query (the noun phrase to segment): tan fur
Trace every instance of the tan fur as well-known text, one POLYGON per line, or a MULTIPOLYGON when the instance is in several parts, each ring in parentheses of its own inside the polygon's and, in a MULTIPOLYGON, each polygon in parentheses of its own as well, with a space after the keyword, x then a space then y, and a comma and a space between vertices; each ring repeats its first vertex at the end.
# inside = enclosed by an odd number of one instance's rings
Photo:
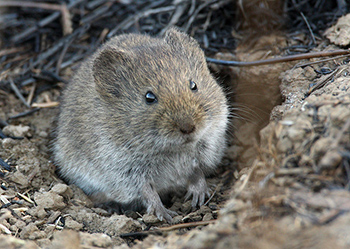
POLYGON ((58 121, 57 136, 54 146, 55 161, 63 177, 81 188, 88 194, 96 196, 100 194, 109 200, 119 203, 122 207, 137 209, 145 206, 148 212, 154 212, 160 219, 165 218, 168 222, 175 213, 164 208, 159 196, 171 190, 188 188, 188 196, 193 195, 192 205, 202 205, 208 192, 204 174, 212 172, 221 160, 225 147, 225 134, 227 123, 228 109, 223 91, 210 74, 206 64, 204 54, 195 40, 175 29, 170 29, 163 38, 155 38, 145 35, 132 34, 115 36, 82 65, 63 94, 61 110, 58 121), (146 103, 145 96, 149 90, 157 97, 157 102, 153 104, 146 103), (198 90, 191 90, 190 81, 196 82, 198 90))

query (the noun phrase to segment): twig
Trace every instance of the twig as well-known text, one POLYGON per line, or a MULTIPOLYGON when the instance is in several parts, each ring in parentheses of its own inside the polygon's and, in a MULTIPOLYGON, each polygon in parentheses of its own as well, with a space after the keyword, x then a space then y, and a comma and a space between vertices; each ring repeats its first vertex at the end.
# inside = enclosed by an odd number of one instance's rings
POLYGON ((213 1, 206 1, 197 8, 193 15, 192 14, 186 25, 184 29, 185 32, 187 32, 195 19, 201 10, 205 8, 207 6, 217 1, 215 0, 211 0, 213 1))
POLYGON ((124 238, 129 237, 143 237, 147 236, 151 234, 160 234, 160 232, 167 232, 179 229, 186 228, 194 227, 198 226, 202 226, 212 224, 216 222, 216 220, 211 220, 209 221, 202 221, 186 223, 173 225, 168 227, 164 227, 158 228, 154 230, 148 231, 139 232, 131 233, 120 234, 120 237, 124 238))
POLYGON ((350 50, 334 50, 332 51, 328 51, 316 52, 306 53, 294 55, 286 56, 278 58, 273 58, 264 60, 260 60, 249 62, 235 61, 231 61, 219 60, 207 57, 206 59, 208 63, 213 63, 221 65, 232 66, 243 67, 252 66, 256 66, 286 62, 298 60, 314 58, 330 56, 341 55, 346 55, 350 56, 350 50))
POLYGON ((1 158, 0 157, 0 162, 1 168, 2 166, 5 170, 10 171, 11 171, 11 169, 10 165, 9 165, 1 158))
POLYGON ((163 232, 170 231, 185 228, 187 228, 199 226, 208 225, 216 222, 216 220, 210 220, 208 221, 202 221, 186 223, 173 225, 168 227, 163 227, 156 229, 163 232))
POLYGON ((58 4, 42 3, 26 1, 1 1, 0 3, 0 7, 17 7, 34 8, 47 9, 52 10, 61 11, 62 6, 58 4))
POLYGON ((178 22, 180 18, 183 14, 185 11, 187 7, 187 3, 188 2, 184 1, 177 5, 177 6, 172 16, 170 21, 169 22, 159 33, 159 35, 163 35, 169 27, 173 26, 178 22))
POLYGON ((36 108, 32 109, 28 111, 23 112, 16 115, 12 116, 7 119, 11 120, 9 119, 15 119, 29 115, 41 109, 39 108, 36 108))
MULTIPOLYGON (((20 33, 12 37, 11 40, 12 42, 17 43, 21 40, 25 38, 31 34, 37 31, 38 29, 43 27, 47 25, 56 19, 61 15, 61 12, 55 12, 38 22, 37 25, 32 26, 20 33)), ((84 1, 86 0, 75 0, 77 1, 73 1, 67 6, 68 10, 74 7, 84 1)), ((14 2, 12 1, 7 1, 10 2, 14 2)))
POLYGON ((30 108, 30 106, 26 101, 22 94, 21 94, 19 90, 11 78, 9 80, 11 88, 15 93, 17 96, 24 104, 26 106, 29 108, 30 108))
POLYGON ((31 105, 31 103, 33 99, 36 87, 36 83, 34 82, 33 86, 32 86, 29 94, 27 100, 27 104, 30 105, 31 105))
POLYGON ((27 46, 23 46, 21 47, 17 47, 1 50, 0 51, 0 57, 2 56, 11 54, 21 52, 28 50, 28 47, 27 46))
POLYGON ((35 204, 34 201, 31 200, 31 199, 24 195, 18 192, 16 193, 22 198, 28 202, 32 204, 35 204))
POLYGON ((232 198, 235 198, 239 196, 244 189, 248 183, 250 178, 252 175, 252 174, 256 168, 258 164, 258 163, 255 162, 253 166, 250 168, 249 172, 244 180, 242 184, 234 194, 232 198))
POLYGON ((344 55, 337 56, 330 58, 324 59, 317 61, 305 63, 303 64, 295 65, 294 68, 303 67, 311 65, 320 63, 329 61, 334 60, 336 60, 342 58, 350 56, 347 54, 344 55))
POLYGON ((162 7, 155 9, 148 9, 144 11, 136 13, 136 14, 131 16, 121 23, 116 27, 112 30, 111 30, 107 36, 107 38, 109 38, 113 36, 118 31, 123 28, 123 29, 127 29, 140 19, 144 17, 146 17, 153 14, 165 13, 168 12, 173 11, 177 8, 174 6, 165 6, 167 7, 162 7))
POLYGON ((342 68, 338 67, 333 72, 329 74, 323 79, 322 79, 316 83, 313 87, 308 90, 307 95, 309 95, 316 90, 321 88, 325 86, 329 80, 336 76, 338 74, 339 74, 345 70, 345 67, 342 68))
POLYGON ((55 107, 59 106, 59 102, 50 102, 46 103, 34 103, 33 102, 32 107, 45 108, 55 107))
POLYGON ((313 32, 310 25, 309 24, 309 23, 303 13, 304 12, 300 12, 301 15, 304 21, 305 22, 310 33, 313 41, 313 44, 316 45, 316 40, 314 36, 313 32))

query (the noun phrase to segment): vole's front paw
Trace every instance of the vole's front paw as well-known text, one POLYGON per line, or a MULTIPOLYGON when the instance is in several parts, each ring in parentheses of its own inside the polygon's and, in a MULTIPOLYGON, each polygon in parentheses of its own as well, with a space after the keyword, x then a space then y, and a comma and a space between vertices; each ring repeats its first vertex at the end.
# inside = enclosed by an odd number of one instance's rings
POLYGON ((173 222, 172 221, 172 217, 179 215, 177 213, 171 210, 167 209, 161 204, 162 205, 151 206, 147 208, 147 212, 150 213, 154 213, 161 222, 163 219, 163 218, 169 223, 173 222))
POLYGON ((188 200, 192 195, 192 201, 191 203, 192 207, 201 206, 204 204, 205 199, 206 195, 208 198, 210 195, 209 190, 207 186, 206 181, 204 177, 199 177, 195 182, 191 182, 189 185, 187 193, 185 197, 185 200, 188 200))
POLYGON ((163 221, 163 217, 168 223, 172 223, 172 217, 177 215, 177 213, 173 211, 166 209, 162 203, 160 198, 158 194, 152 184, 148 183, 145 183, 142 193, 144 197, 144 203, 147 208, 147 212, 155 214, 159 220, 163 221))

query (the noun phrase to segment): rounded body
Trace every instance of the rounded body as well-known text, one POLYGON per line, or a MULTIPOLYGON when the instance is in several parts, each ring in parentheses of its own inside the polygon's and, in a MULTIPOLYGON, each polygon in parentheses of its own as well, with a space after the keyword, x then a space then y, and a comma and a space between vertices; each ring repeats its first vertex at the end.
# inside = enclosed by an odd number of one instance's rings
POLYGON ((88 195, 99 196, 104 200, 110 200, 132 208, 146 207, 149 212, 155 212, 159 218, 171 219, 171 215, 163 206, 158 197, 164 193, 186 187, 193 198, 193 205, 202 204, 207 191, 204 175, 213 171, 220 161, 224 153, 228 111, 226 100, 223 91, 210 74, 206 64, 204 54, 195 40, 175 29, 170 29, 163 38, 154 38, 146 35, 128 34, 114 37, 99 49, 93 56, 83 63, 65 90, 63 94, 53 151, 55 161, 62 176, 67 180, 83 189, 88 195))

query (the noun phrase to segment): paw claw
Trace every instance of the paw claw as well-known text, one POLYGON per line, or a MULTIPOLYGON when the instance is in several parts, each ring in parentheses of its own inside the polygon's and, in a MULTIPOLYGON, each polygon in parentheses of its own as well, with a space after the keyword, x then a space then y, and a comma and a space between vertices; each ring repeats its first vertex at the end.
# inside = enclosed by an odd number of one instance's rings
POLYGON ((179 215, 177 213, 171 210, 164 208, 165 209, 157 210, 156 209, 155 214, 160 221, 163 221, 163 218, 169 223, 173 222, 172 221, 172 217, 177 216, 175 215, 179 215))
POLYGON ((190 187, 186 195, 185 196, 185 201, 186 201, 192 196, 191 206, 194 207, 198 206, 202 206, 205 202, 205 198, 210 196, 209 192, 206 186, 205 185, 205 190, 198 188, 192 188, 190 187))

